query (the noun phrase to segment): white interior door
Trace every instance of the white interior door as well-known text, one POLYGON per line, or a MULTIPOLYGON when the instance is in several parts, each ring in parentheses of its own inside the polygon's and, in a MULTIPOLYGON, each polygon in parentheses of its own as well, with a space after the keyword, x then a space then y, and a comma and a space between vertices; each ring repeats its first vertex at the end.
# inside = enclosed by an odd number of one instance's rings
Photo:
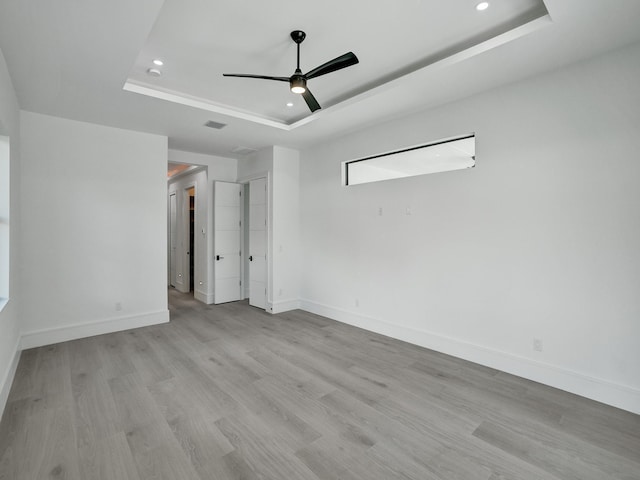
POLYGON ((174 287, 176 286, 176 264, 177 242, 177 227, 176 223, 177 219, 177 211, 176 194, 174 193, 169 196, 170 201, 170 205, 169 209, 170 213, 169 242, 169 284, 174 287))
POLYGON ((267 204, 266 179, 262 178, 250 181, 249 210, 249 278, 250 285, 249 304, 262 309, 266 309, 267 287, 267 204))
POLYGON ((214 281, 214 303, 216 304, 239 300, 241 296, 241 222, 241 192, 242 186, 239 184, 223 182, 214 182, 214 281))

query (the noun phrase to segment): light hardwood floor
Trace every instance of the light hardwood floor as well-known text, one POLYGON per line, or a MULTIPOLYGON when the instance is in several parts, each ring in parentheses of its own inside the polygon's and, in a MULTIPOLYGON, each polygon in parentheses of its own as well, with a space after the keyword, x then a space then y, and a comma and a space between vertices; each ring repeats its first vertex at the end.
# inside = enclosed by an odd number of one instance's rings
POLYGON ((430 480, 567 479, 575 480, 640 479, 640 417, 529 381, 299 311, 273 316, 240 302, 209 307, 171 289, 171 323, 80 340, 24 351, 0 427, 0 480, 63 479, 166 480, 231 479, 315 480, 322 479, 360 480, 395 479, 430 480))

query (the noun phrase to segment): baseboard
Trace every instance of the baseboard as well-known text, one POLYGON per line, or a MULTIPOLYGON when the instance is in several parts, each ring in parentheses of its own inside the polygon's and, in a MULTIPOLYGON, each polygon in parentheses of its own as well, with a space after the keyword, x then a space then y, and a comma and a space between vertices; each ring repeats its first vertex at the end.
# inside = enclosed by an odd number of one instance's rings
POLYGON ((20 357, 21 352, 20 347, 20 339, 18 338, 15 345, 13 358, 2 378, 0 385, 0 420, 1 420, 9 395, 14 377, 16 372, 20 357))
POLYGON ((129 316, 118 317, 79 324, 69 325, 54 328, 22 333, 20 344, 22 349, 27 349, 82 338, 136 328, 169 322, 169 310, 161 311, 129 316))
POLYGON ((195 290, 194 293, 194 298, 197 300, 209 305, 214 303, 214 296, 213 294, 209 294, 201 291, 195 290))
POLYGON ((347 324, 470 361, 569 392, 640 415, 640 390, 583 374, 560 367, 507 353, 433 333, 395 325, 375 318, 360 315, 341 309, 304 299, 299 302, 301 309, 347 324))
POLYGON ((272 303, 269 312, 275 314, 293 310, 300 308, 300 301, 296 299, 290 299, 288 300, 283 300, 272 303))

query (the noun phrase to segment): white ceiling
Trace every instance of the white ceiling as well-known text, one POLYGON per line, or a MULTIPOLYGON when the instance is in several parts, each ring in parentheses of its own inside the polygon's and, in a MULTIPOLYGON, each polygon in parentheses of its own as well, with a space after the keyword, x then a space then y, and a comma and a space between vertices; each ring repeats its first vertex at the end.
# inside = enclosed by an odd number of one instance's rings
POLYGON ((489 10, 476 12, 476 0, 365 0, 306 2, 301 9, 299 0, 228 0, 204 2, 197 0, 55 0, 0 0, 0 43, 22 108, 31 111, 169 136, 170 148, 241 158, 230 151, 235 147, 244 146, 256 149, 273 144, 300 148, 414 111, 429 108, 574 62, 640 40, 640 0, 491 0, 489 10), (311 115, 301 98, 289 92, 287 83, 222 77, 222 72, 291 76, 295 67, 295 47, 288 34, 297 28, 308 32, 300 52, 303 72, 351 50, 360 58, 360 64, 309 81, 310 88, 324 109, 311 115), (153 58, 165 60, 159 79, 146 74, 153 58), (228 125, 220 131, 203 126, 209 119, 228 125))
POLYGON ((454 2, 405 1, 407 8, 398 8, 398 1, 344 0, 327 0, 307 3, 303 9, 297 8, 300 0, 202 2, 198 0, 166 0, 159 16, 132 70, 128 81, 180 95, 194 97, 209 103, 252 113, 259 117, 279 120, 288 124, 311 114, 301 96, 290 92, 286 83, 251 79, 225 79, 221 73, 245 73, 289 77, 296 69, 296 47, 290 36, 290 31, 302 29, 309 35, 301 45, 301 69, 307 71, 349 51, 356 52, 361 64, 314 80, 309 85, 324 108, 393 79, 450 54, 493 37, 547 13, 541 0, 523 0, 495 1, 491 8, 483 12, 476 11, 474 1, 454 2), (147 72, 156 57, 164 61, 161 78, 150 77, 147 72), (294 104, 292 108, 285 106, 289 101, 294 104), (432 13, 437 2, 438 13, 432 13))

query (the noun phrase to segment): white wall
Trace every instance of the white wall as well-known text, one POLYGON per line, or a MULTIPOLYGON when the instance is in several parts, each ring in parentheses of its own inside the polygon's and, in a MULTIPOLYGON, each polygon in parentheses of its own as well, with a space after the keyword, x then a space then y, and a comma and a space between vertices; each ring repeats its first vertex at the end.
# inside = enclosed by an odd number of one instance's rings
POLYGON ((21 305, 22 343, 24 348, 90 335, 168 321, 166 278, 166 196, 167 138, 26 112, 21 112, 21 144, 22 162, 20 202, 24 219, 21 235, 21 289, 24 300, 21 305))
POLYGON ((640 44, 599 58, 347 136, 302 152, 301 184, 303 284, 301 292, 303 308, 353 324, 468 359, 640 413, 640 167, 638 145, 640 123, 640 44), (473 169, 342 188, 340 162, 406 146, 472 132, 477 134, 477 166, 473 169), (532 350, 534 337, 543 341, 543 352, 532 350))
MULTIPOLYGON (((210 305, 214 300, 214 259, 213 244, 210 235, 213 231, 213 181, 235 182, 238 174, 238 163, 236 159, 170 149, 168 155, 170 162, 181 163, 206 167, 206 170, 192 174, 180 175, 176 178, 169 181, 169 192, 183 190, 189 185, 196 184, 196 215, 195 222, 196 274, 194 278, 195 286, 194 294, 195 298, 210 305), (201 234, 204 226, 205 234, 201 234)), ((179 255, 176 267, 179 273, 185 272, 183 259, 179 255)), ((181 222, 182 203, 181 194, 178 194, 178 222, 181 222)), ((180 244, 181 238, 177 240, 180 244)))
POLYGON ((274 148, 271 146, 262 149, 252 154, 245 159, 239 161, 237 177, 239 182, 245 182, 257 178, 270 176, 273 171, 273 164, 274 148))
POLYGON ((272 219, 272 231, 273 279, 273 296, 272 300, 274 313, 290 310, 299 307, 300 285, 300 248, 299 244, 300 214, 300 193, 299 189, 300 161, 299 151, 275 146, 273 162, 272 219))
MULTIPOLYGON (((9 219, 10 223, 9 242, 9 301, 0 312, 0 419, 4 409, 19 357, 19 332, 18 307, 20 292, 18 287, 19 257, 20 206, 19 199, 20 157, 19 138, 20 134, 19 121, 19 105, 1 49, 0 51, 0 135, 9 137, 10 143, 10 177, 9 181, 10 197, 9 219)), ((6 211, 0 212, 2 216, 6 215, 6 211)), ((4 256, 1 261, 7 261, 4 256)), ((5 263, 1 268, 7 268, 5 263)))
POLYGON ((272 146, 260 150, 249 158, 238 163, 238 177, 241 182, 260 177, 266 177, 268 188, 268 231, 267 260, 268 269, 267 288, 267 312, 278 313, 294 309, 299 307, 300 265, 299 231, 300 227, 299 192, 300 155, 298 151, 278 146, 272 146))
POLYGON ((212 180, 235 182, 237 177, 238 167, 238 162, 236 159, 211 155, 202 154, 172 149, 169 149, 168 154, 169 162, 206 166, 208 171, 208 177, 212 180))

